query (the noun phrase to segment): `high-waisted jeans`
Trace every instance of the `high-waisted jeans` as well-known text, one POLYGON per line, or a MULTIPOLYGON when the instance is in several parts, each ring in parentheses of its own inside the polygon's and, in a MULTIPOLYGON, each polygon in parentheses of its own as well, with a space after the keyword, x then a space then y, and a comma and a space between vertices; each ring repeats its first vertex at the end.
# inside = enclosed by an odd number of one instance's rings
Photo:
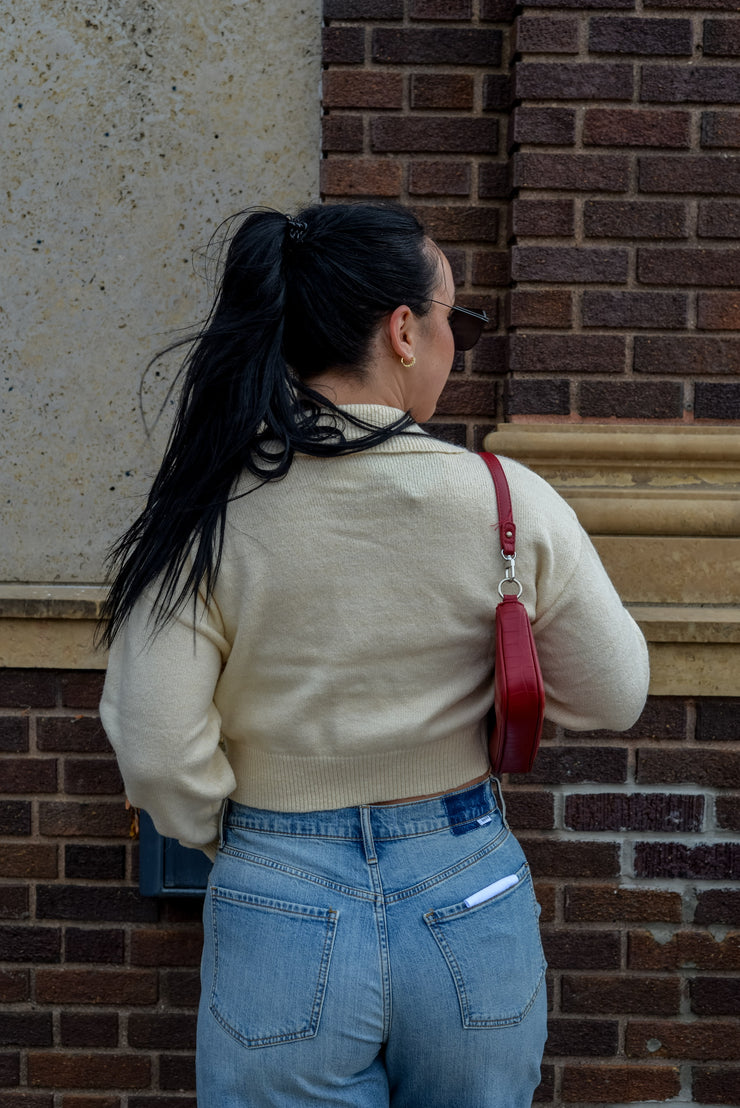
POLYGON ((270 812, 230 803, 225 813, 221 847, 211 875, 204 908, 205 936, 198 1034, 197 1079, 199 1108, 282 1108, 308 1104, 370 1108, 530 1108, 546 1036, 545 962, 539 936, 537 905, 527 864, 487 781, 435 799, 307 813, 270 812))

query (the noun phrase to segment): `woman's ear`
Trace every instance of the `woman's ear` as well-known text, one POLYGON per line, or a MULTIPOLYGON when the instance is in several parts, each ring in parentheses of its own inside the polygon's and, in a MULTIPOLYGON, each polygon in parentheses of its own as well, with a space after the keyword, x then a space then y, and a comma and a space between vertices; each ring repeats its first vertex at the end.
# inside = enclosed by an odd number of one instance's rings
POLYGON ((391 314, 388 321, 390 344, 397 357, 410 361, 414 357, 415 321, 414 314, 407 305, 400 305, 391 314))

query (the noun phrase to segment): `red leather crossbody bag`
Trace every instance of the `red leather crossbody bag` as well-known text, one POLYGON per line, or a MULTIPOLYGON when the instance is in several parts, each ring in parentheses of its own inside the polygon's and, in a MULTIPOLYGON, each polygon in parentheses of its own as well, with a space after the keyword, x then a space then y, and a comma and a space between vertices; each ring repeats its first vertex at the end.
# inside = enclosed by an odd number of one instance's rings
POLYGON ((544 719, 545 696, 543 683, 530 622, 525 607, 520 601, 522 586, 515 575, 516 533, 508 484, 501 464, 495 454, 481 453, 494 481, 498 507, 501 554, 507 564, 505 575, 498 587, 501 600, 496 610, 496 651, 494 676, 495 692, 492 727, 489 742, 490 761, 494 773, 530 772, 537 753, 544 719))

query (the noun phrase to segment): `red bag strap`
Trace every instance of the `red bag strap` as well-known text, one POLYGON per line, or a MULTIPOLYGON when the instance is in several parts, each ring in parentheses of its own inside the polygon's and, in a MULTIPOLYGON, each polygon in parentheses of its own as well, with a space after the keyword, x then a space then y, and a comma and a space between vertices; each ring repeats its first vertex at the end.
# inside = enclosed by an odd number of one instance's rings
POLYGON ((497 456, 491 453, 481 452, 480 456, 487 466, 493 479, 497 500, 499 520, 499 528, 502 552, 505 557, 515 556, 516 534, 516 529, 513 519, 513 513, 508 483, 502 466, 497 456))

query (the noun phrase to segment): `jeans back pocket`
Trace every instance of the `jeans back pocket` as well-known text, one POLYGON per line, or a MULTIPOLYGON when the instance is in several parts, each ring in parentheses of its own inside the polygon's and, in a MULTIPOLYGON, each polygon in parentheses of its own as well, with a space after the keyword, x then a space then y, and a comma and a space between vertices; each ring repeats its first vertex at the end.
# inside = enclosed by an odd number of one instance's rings
POLYGON ((210 997, 210 1012, 231 1036, 247 1047, 258 1047, 310 1038, 317 1033, 324 999, 338 916, 334 910, 291 903, 219 887, 210 887, 214 952, 213 978, 210 997))
POLYGON ((522 1021, 532 1006, 543 983, 546 964, 539 934, 539 907, 536 902, 529 868, 526 864, 517 872, 518 882, 504 892, 473 907, 460 903, 428 912, 424 918, 447 964, 456 988, 463 1024, 467 1029, 514 1025, 522 1021))

